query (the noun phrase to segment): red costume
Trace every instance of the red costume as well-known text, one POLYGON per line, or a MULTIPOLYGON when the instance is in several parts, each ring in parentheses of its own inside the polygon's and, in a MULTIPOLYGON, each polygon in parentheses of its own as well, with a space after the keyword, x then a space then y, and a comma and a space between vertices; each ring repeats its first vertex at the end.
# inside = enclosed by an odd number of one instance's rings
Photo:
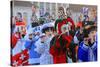
POLYGON ((70 18, 66 18, 68 19, 60 19, 56 20, 55 25, 55 30, 57 31, 58 35, 57 35, 51 40, 50 51, 51 55, 53 56, 53 60, 54 64, 61 63, 66 63, 67 61, 67 53, 71 42, 73 38, 73 37, 70 33, 69 31, 73 30, 75 26, 73 20, 70 18), (71 30, 67 29, 68 28, 70 27, 71 30), (70 26, 69 25, 70 23, 70 26))
POLYGON ((25 25, 25 23, 23 22, 16 22, 16 26, 25 25))

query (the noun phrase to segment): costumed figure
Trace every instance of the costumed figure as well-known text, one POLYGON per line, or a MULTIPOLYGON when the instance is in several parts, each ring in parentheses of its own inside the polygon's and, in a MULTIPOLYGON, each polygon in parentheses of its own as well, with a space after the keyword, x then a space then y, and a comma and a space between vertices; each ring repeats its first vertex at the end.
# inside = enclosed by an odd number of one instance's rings
POLYGON ((72 57, 70 50, 70 45, 73 39, 74 35, 73 30, 74 32, 74 23, 72 19, 70 18, 66 18, 68 19, 63 18, 63 14, 61 13, 64 13, 63 9, 64 11, 63 7, 60 7, 59 9, 60 11, 59 12, 60 14, 58 14, 62 16, 60 17, 59 15, 60 19, 57 19, 55 23, 55 29, 57 34, 55 35, 51 41, 50 46, 50 53, 53 57, 53 60, 54 64, 63 63, 64 63, 68 62, 67 58, 68 54, 72 57))
POLYGON ((53 31, 54 27, 53 29, 54 25, 54 23, 50 22, 52 23, 47 23, 43 25, 42 32, 42 34, 41 34, 39 39, 35 44, 37 48, 35 49, 40 55, 41 53, 40 60, 40 64, 53 64, 53 58, 51 54, 49 52, 50 46, 50 42, 54 35, 53 34, 54 29, 53 31))

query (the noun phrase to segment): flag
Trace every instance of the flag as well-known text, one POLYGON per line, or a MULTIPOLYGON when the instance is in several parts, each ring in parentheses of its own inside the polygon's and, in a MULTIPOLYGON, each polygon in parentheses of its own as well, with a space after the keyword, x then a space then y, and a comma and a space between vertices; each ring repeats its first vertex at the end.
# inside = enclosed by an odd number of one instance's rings
POLYGON ((24 46, 25 42, 23 40, 19 40, 15 46, 12 50, 11 57, 11 66, 15 66, 13 67, 18 66, 24 66, 28 65, 29 54, 27 49, 24 48, 24 46))

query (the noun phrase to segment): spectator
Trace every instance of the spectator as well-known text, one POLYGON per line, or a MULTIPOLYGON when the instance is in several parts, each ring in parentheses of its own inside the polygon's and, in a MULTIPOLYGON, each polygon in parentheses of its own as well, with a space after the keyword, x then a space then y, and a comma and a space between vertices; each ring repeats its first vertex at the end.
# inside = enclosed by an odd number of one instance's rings
POLYGON ((84 40, 80 43, 78 51, 78 57, 79 61, 84 62, 93 61, 97 61, 97 41, 95 40, 96 34, 96 27, 94 26, 89 27, 91 28, 85 29, 84 30, 84 40))

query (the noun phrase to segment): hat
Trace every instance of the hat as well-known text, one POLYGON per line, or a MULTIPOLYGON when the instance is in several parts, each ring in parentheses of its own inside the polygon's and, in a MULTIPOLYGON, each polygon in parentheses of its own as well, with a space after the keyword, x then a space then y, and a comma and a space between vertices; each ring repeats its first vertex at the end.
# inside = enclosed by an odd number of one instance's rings
POLYGON ((52 22, 48 23, 46 23, 42 26, 42 30, 44 28, 50 27, 54 27, 54 23, 52 22))
POLYGON ((50 29, 48 28, 53 28, 54 27, 54 23, 52 22, 48 23, 47 23, 42 26, 42 31, 44 34, 44 31, 50 29))
POLYGON ((40 36, 40 38, 45 37, 46 36, 43 32, 40 36))

